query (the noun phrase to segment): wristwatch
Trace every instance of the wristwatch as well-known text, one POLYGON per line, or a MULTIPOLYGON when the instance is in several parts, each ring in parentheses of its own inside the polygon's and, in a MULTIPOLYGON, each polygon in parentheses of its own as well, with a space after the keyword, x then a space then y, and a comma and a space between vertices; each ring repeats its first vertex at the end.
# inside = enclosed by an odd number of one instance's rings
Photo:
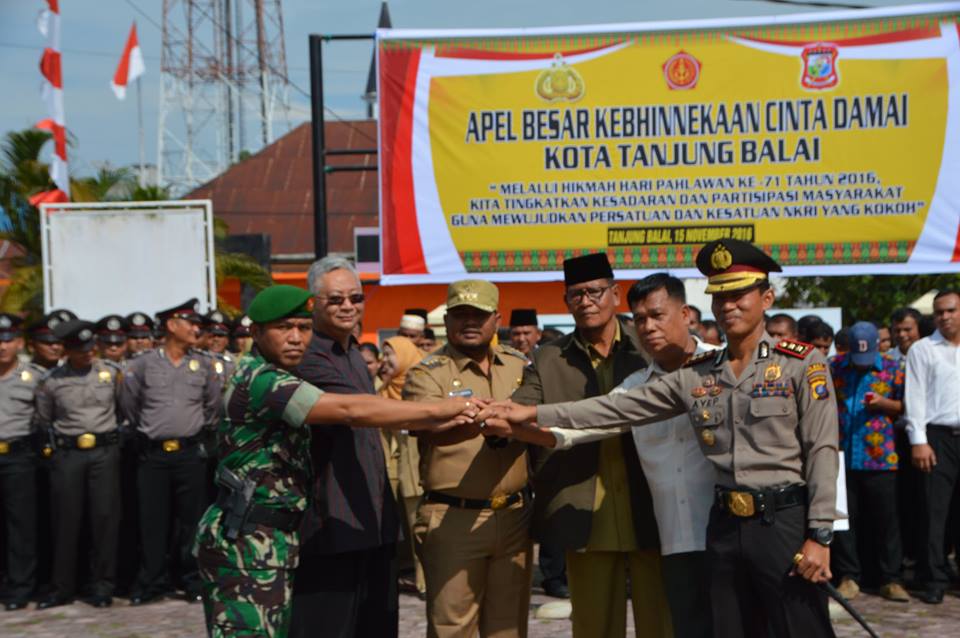
POLYGON ((808 538, 825 547, 829 547, 833 539, 833 531, 829 528, 810 528, 808 531, 808 538))

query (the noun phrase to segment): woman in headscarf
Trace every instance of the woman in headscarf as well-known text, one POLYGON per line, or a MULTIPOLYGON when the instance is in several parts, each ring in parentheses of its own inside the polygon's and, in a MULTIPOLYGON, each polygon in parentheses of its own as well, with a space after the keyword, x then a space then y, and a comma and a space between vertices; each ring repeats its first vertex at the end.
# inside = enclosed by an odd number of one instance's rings
MULTIPOLYGON (((414 550, 413 534, 409 532, 415 519, 419 500, 423 493, 420 483, 419 468, 419 455, 416 439, 405 432, 381 430, 387 462, 388 474, 398 502, 403 507, 408 524, 406 536, 410 541, 411 551, 416 574, 416 588, 422 596, 425 591, 425 582, 422 568, 414 550)), ((408 370, 416 364, 424 357, 424 353, 408 337, 396 336, 385 341, 382 347, 380 374, 382 385, 379 392, 382 396, 399 400, 402 399, 402 392, 408 370)))

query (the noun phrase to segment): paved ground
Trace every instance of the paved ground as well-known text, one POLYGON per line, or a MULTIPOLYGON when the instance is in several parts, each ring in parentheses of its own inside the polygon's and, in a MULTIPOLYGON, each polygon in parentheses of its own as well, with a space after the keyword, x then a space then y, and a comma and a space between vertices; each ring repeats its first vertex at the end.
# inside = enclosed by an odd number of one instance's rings
MULTIPOLYGON (((44 611, 28 610, 0 614, 0 636, 42 638, 189 638, 203 636, 203 616, 201 607, 178 600, 170 600, 138 608, 129 607, 124 600, 118 599, 114 607, 107 610, 98 610, 82 603, 44 611)), ((906 604, 888 603, 875 596, 861 594, 854 602, 882 637, 907 638, 923 636, 950 636, 960 634, 960 598, 949 594, 943 605, 932 607, 914 600, 906 604)), ((413 596, 403 595, 401 599, 401 637, 406 638, 419 638, 425 635, 425 624, 423 618, 423 603, 413 596)), ((546 621, 531 619, 530 638, 565 638, 571 635, 569 621, 546 621)), ((841 612, 835 621, 837 635, 842 638, 866 635, 852 619, 841 612)), ((540 595, 534 595, 534 607, 553 600, 540 595)))

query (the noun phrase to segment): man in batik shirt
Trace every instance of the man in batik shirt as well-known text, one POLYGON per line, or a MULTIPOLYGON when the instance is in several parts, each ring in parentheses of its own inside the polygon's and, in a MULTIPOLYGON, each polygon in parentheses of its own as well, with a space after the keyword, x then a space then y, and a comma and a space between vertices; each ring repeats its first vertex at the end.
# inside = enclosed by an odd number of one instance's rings
POLYGON ((327 394, 287 372, 299 363, 312 334, 312 294, 293 286, 273 286, 259 293, 249 308, 256 348, 239 362, 225 393, 225 414, 219 429, 218 498, 201 519, 195 546, 203 584, 203 600, 208 631, 211 636, 286 636, 289 622, 293 572, 298 560, 300 518, 307 505, 307 487, 310 479, 309 426, 336 423, 354 426, 399 429, 443 429, 456 426, 479 427, 471 422, 476 410, 474 400, 452 399, 437 403, 408 403, 371 396, 327 394))
POLYGON ((902 548, 898 524, 896 478, 899 460, 895 447, 894 421, 903 412, 904 371, 903 362, 879 352, 879 336, 877 328, 870 322, 859 322, 850 328, 850 351, 833 359, 830 364, 837 396, 840 432, 840 449, 844 450, 850 529, 835 536, 832 570, 840 580, 839 590, 849 599, 858 595, 861 572, 856 535, 867 533, 875 540, 875 553, 882 582, 881 595, 889 600, 907 602, 910 598, 902 586, 902 548))

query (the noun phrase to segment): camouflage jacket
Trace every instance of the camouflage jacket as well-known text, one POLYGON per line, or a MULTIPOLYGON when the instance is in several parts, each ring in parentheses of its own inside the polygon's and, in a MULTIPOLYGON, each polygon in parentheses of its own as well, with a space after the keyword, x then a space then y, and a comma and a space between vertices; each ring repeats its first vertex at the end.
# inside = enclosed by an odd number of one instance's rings
MULTIPOLYGON (((287 510, 303 511, 306 507, 310 472, 310 431, 305 422, 308 413, 323 391, 268 363, 259 353, 243 356, 228 383, 224 398, 224 410, 218 433, 219 465, 228 468, 242 479, 251 479, 257 484, 252 501, 258 505, 287 510)), ((207 563, 217 563, 247 569, 292 568, 296 566, 299 540, 297 532, 289 533, 262 526, 231 543, 223 537, 222 510, 215 503, 204 514, 198 530, 196 553, 207 563)))

